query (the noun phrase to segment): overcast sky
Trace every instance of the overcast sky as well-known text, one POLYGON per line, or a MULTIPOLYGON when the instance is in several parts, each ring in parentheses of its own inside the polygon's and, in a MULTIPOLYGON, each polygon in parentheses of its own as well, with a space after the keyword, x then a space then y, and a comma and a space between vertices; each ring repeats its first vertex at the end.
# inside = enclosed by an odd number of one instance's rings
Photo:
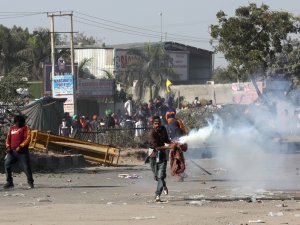
MULTIPOLYGON (((162 35, 163 41, 173 41, 209 50, 213 50, 210 44, 209 25, 217 23, 216 14, 219 10, 223 10, 226 14, 230 16, 234 15, 234 10, 240 6, 247 6, 250 2, 254 2, 259 5, 262 3, 269 5, 271 10, 281 10, 288 11, 296 15, 300 15, 300 4, 294 0, 271 0, 261 1, 227 0, 212 0, 208 1, 200 0, 118 0, 111 1, 93 0, 43 0, 1 0, 0 19, 0 23, 8 27, 15 25, 23 27, 28 27, 30 31, 39 27, 50 28, 50 20, 44 12, 61 11, 73 12, 74 22, 74 31, 84 33, 88 36, 92 36, 106 43, 106 45, 113 44, 140 42, 151 42, 160 41, 162 35)), ((69 21, 68 17, 55 17, 55 30, 64 32, 69 30, 69 21)), ((224 65, 226 64, 222 56, 217 55, 215 59, 215 66, 224 65)))

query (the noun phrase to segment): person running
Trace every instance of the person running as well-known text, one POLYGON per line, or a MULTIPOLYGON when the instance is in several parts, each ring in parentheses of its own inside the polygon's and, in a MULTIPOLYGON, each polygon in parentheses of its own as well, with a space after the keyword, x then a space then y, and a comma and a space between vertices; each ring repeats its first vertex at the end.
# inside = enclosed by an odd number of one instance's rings
POLYGON ((148 157, 153 174, 154 174, 154 178, 157 182, 157 187, 155 193, 155 201, 160 202, 161 200, 160 197, 163 190, 166 195, 168 194, 168 190, 165 179, 166 177, 166 171, 168 155, 168 150, 172 148, 172 145, 167 145, 171 143, 171 142, 168 136, 167 131, 165 127, 161 125, 161 120, 159 116, 154 116, 152 122, 153 120, 153 129, 150 130, 148 134, 148 142, 150 146, 149 151, 149 157, 148 157))
POLYGON ((15 115, 13 121, 14 125, 10 127, 7 137, 6 142, 6 155, 4 164, 6 176, 7 183, 4 185, 4 189, 13 188, 14 186, 12 174, 12 166, 17 162, 19 162, 21 166, 27 177, 27 181, 29 185, 29 188, 34 188, 34 181, 32 176, 32 172, 30 164, 29 153, 29 149, 28 149, 31 137, 31 132, 29 127, 25 123, 25 117, 22 115, 15 115))

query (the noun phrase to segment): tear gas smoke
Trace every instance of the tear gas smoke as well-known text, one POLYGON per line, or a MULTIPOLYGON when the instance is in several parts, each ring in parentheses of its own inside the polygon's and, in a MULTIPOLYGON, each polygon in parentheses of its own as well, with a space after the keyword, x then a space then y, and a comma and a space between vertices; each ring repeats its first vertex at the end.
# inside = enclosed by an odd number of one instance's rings
MULTIPOLYGON (((209 145, 216 146, 215 157, 218 163, 226 168, 228 172, 226 178, 236 182, 241 182, 242 186, 247 186, 254 190, 263 188, 274 189, 293 189, 300 187, 295 180, 295 170, 288 166, 292 158, 287 154, 281 154, 282 147, 272 139, 282 135, 290 135, 293 123, 288 123, 281 121, 280 114, 275 115, 270 111, 263 109, 259 106, 254 106, 254 109, 247 115, 247 119, 238 121, 238 123, 233 122, 226 125, 223 124, 228 121, 223 121, 219 116, 215 115, 212 121, 208 121, 208 126, 197 130, 190 131, 189 135, 179 139, 180 143, 187 143, 189 147, 189 151, 198 152, 205 146, 209 145), (278 124, 282 124, 286 129, 278 126, 278 124)), ((193 153, 193 158, 196 156, 193 153)))

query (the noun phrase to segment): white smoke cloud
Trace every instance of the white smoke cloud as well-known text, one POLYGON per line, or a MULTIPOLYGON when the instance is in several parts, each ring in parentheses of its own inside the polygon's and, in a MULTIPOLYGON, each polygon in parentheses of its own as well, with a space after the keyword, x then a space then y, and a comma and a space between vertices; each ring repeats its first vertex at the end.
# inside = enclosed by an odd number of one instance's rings
POLYGON ((215 146, 215 157, 218 163, 226 168, 228 179, 233 180, 245 186, 251 187, 255 190, 260 189, 293 189, 299 186, 295 180, 296 171, 290 168, 288 160, 290 158, 288 154, 281 154, 283 147, 274 138, 283 137, 289 135, 295 135, 294 131, 295 123, 293 123, 293 116, 290 112, 288 119, 291 123, 288 124, 282 120, 280 112, 287 108, 293 113, 293 107, 287 103, 285 106, 277 109, 277 115, 274 114, 267 108, 262 109, 260 105, 254 106, 254 108, 245 120, 236 124, 232 123, 229 127, 224 125, 224 121, 219 116, 215 115, 212 121, 209 122, 207 127, 191 131, 188 136, 180 137, 180 143, 187 143, 192 154, 188 153, 194 158, 196 153, 206 146, 215 146))

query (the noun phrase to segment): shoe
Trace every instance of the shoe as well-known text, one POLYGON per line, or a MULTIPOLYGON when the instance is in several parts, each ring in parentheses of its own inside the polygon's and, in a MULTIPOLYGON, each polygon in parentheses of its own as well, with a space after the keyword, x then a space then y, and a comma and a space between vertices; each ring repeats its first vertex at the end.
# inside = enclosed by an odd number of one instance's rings
POLYGON ((34 184, 32 183, 28 183, 29 186, 28 189, 33 189, 34 188, 34 184))
POLYGON ((168 189, 169 188, 165 187, 164 186, 163 191, 165 195, 168 195, 168 189))
POLYGON ((3 187, 5 189, 13 188, 14 186, 15 185, 11 182, 7 182, 3 187))
POLYGON ((156 202, 161 202, 160 196, 158 194, 155 199, 156 202))

